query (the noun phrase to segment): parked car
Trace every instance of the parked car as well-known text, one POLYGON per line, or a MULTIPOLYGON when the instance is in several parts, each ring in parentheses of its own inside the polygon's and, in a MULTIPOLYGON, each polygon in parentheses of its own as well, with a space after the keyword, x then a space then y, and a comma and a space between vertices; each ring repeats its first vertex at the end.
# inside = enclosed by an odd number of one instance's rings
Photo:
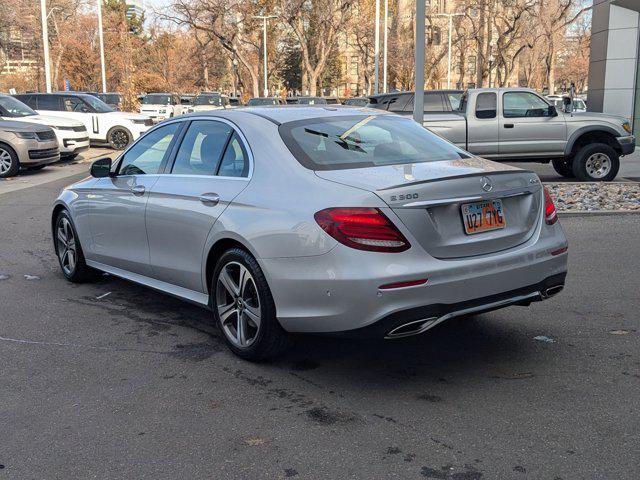
POLYGON ((99 99, 89 94, 70 92, 60 92, 51 94, 39 93, 16 95, 13 96, 41 114, 50 114, 54 111, 56 116, 78 121, 86 126, 91 144, 104 145, 106 144, 115 149, 123 149, 152 126, 152 122, 149 117, 133 113, 115 111, 99 99))
POLYGON ((40 124, 49 126, 54 130, 59 146, 61 157, 68 160, 74 158, 81 152, 89 149, 89 139, 86 127, 81 122, 60 117, 44 115, 40 115, 28 106, 12 96, 0 94, 0 120, 9 120, 40 124))
POLYGON ((188 107, 181 104, 180 98, 178 95, 169 93, 149 93, 141 100, 140 113, 149 116, 153 121, 155 123, 186 113, 188 107))
POLYGON ((188 107, 193 104, 193 102, 196 96, 195 94, 182 94, 184 95, 180 95, 180 101, 181 105, 188 107))
POLYGON ((21 167, 34 170, 42 168, 49 164, 59 161, 60 157, 57 138, 53 130, 49 126, 19 121, 0 120, 0 179, 16 175, 21 167))
POLYGON ((222 109, 229 107, 229 98, 225 95, 214 92, 202 92, 195 97, 193 104, 189 107, 188 112, 204 111, 222 109))
POLYGON ((635 140, 628 120, 620 116, 589 113, 564 114, 532 89, 518 88, 499 88, 495 89, 472 89, 463 94, 458 113, 425 115, 424 126, 469 152, 486 158, 503 161, 528 161, 544 163, 551 161, 555 170, 562 176, 575 177, 583 181, 611 181, 617 175, 620 165, 619 157, 631 154, 635 149, 635 140))
POLYGON ((229 105, 231 108, 238 107, 242 106, 243 104, 241 98, 237 97, 229 97, 229 105))
MULTIPOLYGON (((414 92, 396 92, 369 96, 369 108, 376 108, 393 112, 398 114, 410 116, 413 114, 414 102, 414 92)), ((426 116, 433 113, 450 112, 455 111, 459 108, 460 99, 463 93, 463 90, 425 90, 424 95, 424 112, 426 116)))
POLYGON ((333 105, 342 104, 342 103, 338 97, 324 97, 326 104, 333 105))
POLYGON ((56 252, 64 277, 73 282, 83 281, 95 269, 146 285, 209 308, 230 349, 243 358, 258 360, 276 355, 290 343, 290 333, 335 333, 393 339, 419 334, 450 318, 548 299, 563 288, 567 267, 567 244, 551 198, 535 173, 474 157, 407 118, 367 109, 299 107, 254 107, 193 114, 164 122, 142 137, 115 161, 100 158, 90 167, 93 177, 65 188, 53 206, 52 223, 56 252))
POLYGON ((103 102, 109 106, 114 110, 118 111, 122 110, 123 102, 123 97, 121 94, 113 92, 102 93, 96 92, 86 92, 88 93, 103 101, 103 102))
POLYGON ((301 97, 297 97, 297 101, 296 103, 300 105, 325 105, 327 104, 327 100, 321 97, 311 96, 305 96, 301 97))
POLYGON ((247 102, 247 106, 255 106, 276 105, 282 105, 283 101, 278 97, 253 97, 247 102))
POLYGON ((369 103, 369 99, 366 97, 352 97, 354 98, 349 98, 345 100, 344 100, 343 104, 345 105, 361 107, 367 106, 369 103))
POLYGON ((578 112, 582 113, 587 111, 587 107, 585 101, 580 98, 573 98, 573 108, 568 108, 571 104, 570 96, 566 95, 555 95, 553 96, 547 96, 545 97, 551 104, 555 106, 557 110, 565 113, 578 112))

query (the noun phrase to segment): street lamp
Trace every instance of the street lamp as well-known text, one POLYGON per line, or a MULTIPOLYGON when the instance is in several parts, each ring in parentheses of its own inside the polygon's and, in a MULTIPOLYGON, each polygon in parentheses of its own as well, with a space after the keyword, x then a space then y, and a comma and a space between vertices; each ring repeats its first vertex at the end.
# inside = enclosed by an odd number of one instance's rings
POLYGON ((388 65, 387 61, 388 39, 388 0, 384 0, 384 24, 383 47, 383 92, 387 94, 387 77, 388 65))
POLYGON ((48 31, 48 27, 47 22, 48 16, 46 12, 46 0, 40 0, 43 44, 44 65, 45 69, 45 77, 46 89, 47 93, 51 93, 51 74, 49 60, 49 50, 48 31))
POLYGON ((98 14, 98 25, 99 43, 100 51, 101 69, 102 91, 104 94, 107 91, 106 84, 105 61, 104 54, 104 38, 103 34, 102 13, 102 0, 97 0, 98 14))
POLYGON ((374 51, 374 93, 376 96, 379 92, 379 51, 380 37, 379 33, 380 11, 380 0, 376 0, 375 9, 375 18, 374 51))
POLYGON ((424 118, 424 77, 425 55, 425 4, 427 0, 416 0, 416 12, 415 49, 415 85, 413 117, 415 121, 422 125, 424 118))
POLYGON ((451 60, 452 38, 452 23, 453 17, 458 16, 464 16, 464 13, 440 13, 434 15, 440 17, 448 17, 448 65, 447 84, 447 88, 450 89, 451 87, 451 60))
POLYGON ((233 71, 233 75, 232 73, 233 81, 233 95, 234 97, 238 97, 237 92, 237 78, 238 72, 237 74, 238 60, 235 58, 232 59, 233 71))
POLYGON ((257 15, 252 17, 258 19, 263 19, 263 52, 264 74, 264 89, 263 96, 266 97, 268 96, 267 71, 267 20, 272 18, 276 18, 276 15, 257 15))

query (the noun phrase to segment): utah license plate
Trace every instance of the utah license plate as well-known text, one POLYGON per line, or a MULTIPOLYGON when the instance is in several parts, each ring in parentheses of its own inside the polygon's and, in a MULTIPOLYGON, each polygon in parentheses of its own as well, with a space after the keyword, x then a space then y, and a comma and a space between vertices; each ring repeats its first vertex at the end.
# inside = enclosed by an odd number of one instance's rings
POLYGON ((462 218, 466 234, 474 234, 498 229, 502 229, 506 227, 506 223, 501 199, 465 204, 461 206, 462 218))

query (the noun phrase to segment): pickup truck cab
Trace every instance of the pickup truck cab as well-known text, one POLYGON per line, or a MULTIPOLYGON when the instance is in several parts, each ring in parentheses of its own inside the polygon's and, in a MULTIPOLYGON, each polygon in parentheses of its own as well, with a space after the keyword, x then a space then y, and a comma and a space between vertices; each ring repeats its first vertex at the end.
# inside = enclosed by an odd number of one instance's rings
POLYGON ((544 163, 551 161, 556 171, 564 177, 575 177, 583 181, 609 181, 614 179, 619 169, 621 156, 632 154, 635 149, 635 138, 631 133, 630 122, 623 117, 592 112, 580 113, 563 113, 532 89, 523 88, 496 88, 492 89, 470 89, 463 94, 457 112, 425 115, 423 125, 430 130, 475 155, 498 161, 528 161, 544 163))

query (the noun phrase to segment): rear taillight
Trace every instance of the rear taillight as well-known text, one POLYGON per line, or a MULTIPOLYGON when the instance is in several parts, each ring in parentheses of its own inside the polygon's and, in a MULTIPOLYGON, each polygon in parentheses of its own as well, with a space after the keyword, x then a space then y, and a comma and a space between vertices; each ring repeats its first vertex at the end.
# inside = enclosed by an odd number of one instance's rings
POLYGON ((378 208, 330 208, 317 212, 314 216, 315 220, 324 231, 341 243, 355 249, 380 252, 399 252, 407 250, 410 246, 408 241, 388 218, 378 208))
POLYGON ((545 210, 545 220, 548 225, 553 225, 558 220, 557 211, 548 189, 544 186, 545 210))

